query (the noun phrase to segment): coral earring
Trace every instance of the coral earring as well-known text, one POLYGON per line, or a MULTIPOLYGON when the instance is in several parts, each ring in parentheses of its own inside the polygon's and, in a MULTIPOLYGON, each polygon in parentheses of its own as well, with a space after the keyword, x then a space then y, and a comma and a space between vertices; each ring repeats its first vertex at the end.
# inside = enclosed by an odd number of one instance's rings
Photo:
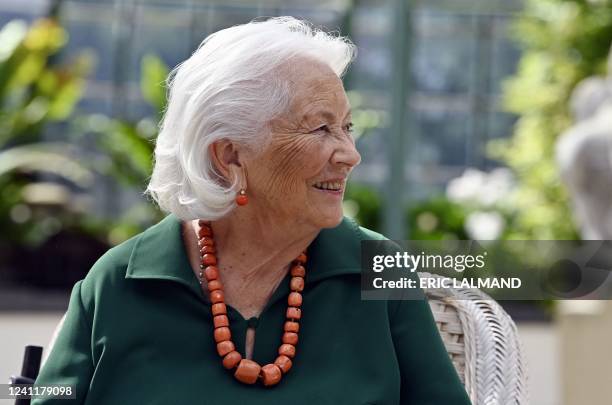
POLYGON ((246 205, 248 202, 248 197, 244 189, 241 189, 239 193, 236 197, 236 201, 237 205, 242 206, 246 205))

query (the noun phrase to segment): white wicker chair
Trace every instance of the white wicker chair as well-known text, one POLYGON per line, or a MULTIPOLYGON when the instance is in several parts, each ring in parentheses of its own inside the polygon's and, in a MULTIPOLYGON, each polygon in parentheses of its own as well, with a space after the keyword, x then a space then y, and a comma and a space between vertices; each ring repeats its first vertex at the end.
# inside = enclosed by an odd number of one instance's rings
MULTIPOLYGON (((488 295, 479 290, 449 289, 424 289, 440 333, 450 357, 464 385, 473 405, 526 405, 528 400, 526 368, 516 326, 508 314, 488 295)), ((53 345, 64 320, 65 314, 56 328, 45 355, 45 359, 53 345)), ((419 273, 419 277, 441 277, 427 273, 419 273)))
MULTIPOLYGON (((471 289, 424 289, 446 348, 471 400, 474 405, 523 405, 528 403, 527 380, 526 368, 516 326, 508 314, 490 297, 482 291, 471 289)), ((441 277, 427 273, 419 273, 419 277, 441 277)))

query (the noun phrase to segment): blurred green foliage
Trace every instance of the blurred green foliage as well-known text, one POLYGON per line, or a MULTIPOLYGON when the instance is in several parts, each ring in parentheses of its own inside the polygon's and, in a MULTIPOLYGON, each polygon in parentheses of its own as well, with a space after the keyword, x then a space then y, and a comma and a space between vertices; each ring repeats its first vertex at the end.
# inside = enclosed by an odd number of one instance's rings
POLYGON ((344 214, 353 218, 362 226, 377 231, 381 232, 382 216, 382 201, 376 190, 365 185, 353 182, 348 182, 345 192, 344 203, 344 214))
POLYGON ((519 118, 512 137, 507 140, 497 140, 489 145, 490 154, 506 163, 516 174, 519 185, 515 202, 516 213, 509 238, 518 239, 576 239, 578 235, 571 218, 568 194, 561 182, 554 158, 554 146, 557 137, 572 124, 568 103, 572 91, 578 82, 589 76, 603 73, 612 38, 612 0, 591 1, 579 0, 527 0, 523 12, 514 25, 513 34, 524 48, 517 73, 505 83, 503 100, 507 111, 517 114, 519 118))
POLYGON ((18 20, 10 22, 4 26, 0 32, 0 149, 10 143, 21 144, 38 139, 41 129, 47 122, 66 120, 71 114, 76 103, 80 99, 83 89, 85 76, 91 68, 90 58, 84 53, 64 66, 52 66, 50 60, 67 42, 67 33, 53 18, 39 19, 30 27, 18 20))
POLYGON ((54 184, 40 180, 41 173, 76 187, 87 187, 92 181, 91 173, 72 156, 73 146, 60 142, 41 142, 41 130, 50 122, 65 123, 71 116, 84 88, 85 78, 91 67, 92 61, 88 54, 82 53, 68 63, 60 65, 53 62, 53 58, 68 41, 67 34, 54 18, 42 18, 29 25, 19 20, 11 21, 0 29, 0 226, 5 242, 36 245, 58 230, 57 220, 41 220, 52 211, 59 205, 69 203, 67 188, 58 183, 54 184))
POLYGON ((549 240, 579 239, 579 235, 573 222, 568 194, 561 181, 554 154, 555 143, 558 136, 573 124, 569 109, 570 95, 577 84, 586 77, 605 73, 608 52, 612 43, 612 0, 591 1, 575 0, 526 0, 524 9, 512 25, 512 36, 521 44, 523 51, 516 73, 503 83, 503 103, 505 110, 519 116, 512 137, 492 141, 488 146, 488 154, 502 162, 513 171, 516 185, 500 204, 487 205, 464 202, 453 202, 448 195, 439 195, 417 203, 409 210, 408 219, 409 231, 412 239, 466 238, 466 222, 472 214, 483 212, 496 212, 504 223, 504 229, 499 238, 526 240, 534 239, 549 240))
POLYGON ((426 201, 418 203, 407 208, 407 226, 410 233, 410 239, 415 240, 432 240, 455 239, 470 239, 466 233, 464 226, 468 211, 463 205, 453 202, 442 196, 437 196, 426 201))
MULTIPOLYGON (((119 185, 132 190, 145 190, 153 167, 154 141, 158 133, 158 125, 166 105, 166 90, 165 81, 169 73, 169 68, 159 57, 150 54, 144 56, 141 62, 140 88, 142 96, 152 109, 151 115, 135 121, 96 114, 82 117, 78 121, 77 136, 90 136, 104 157, 104 164, 95 161, 89 162, 90 168, 115 179, 119 185)), ((155 223, 162 219, 164 215, 157 207, 144 197, 124 212, 120 212, 108 226, 107 239, 111 244, 117 244, 141 231, 146 227, 155 223)))
POLYGON ((76 227, 89 234, 114 244, 121 242, 161 218, 162 214, 145 199, 114 219, 106 220, 91 213, 83 215, 84 207, 73 207, 79 203, 71 188, 87 191, 92 189, 95 173, 111 176, 125 186, 142 190, 150 175, 158 121, 165 105, 165 80, 170 70, 158 57, 147 55, 142 61, 141 84, 142 95, 154 110, 154 115, 135 122, 99 115, 79 116, 74 110, 82 95, 88 74, 94 64, 90 54, 83 52, 66 64, 58 65, 54 59, 68 41, 67 34, 55 18, 42 18, 28 26, 25 22, 17 20, 9 22, 0 31, 0 226, 6 243, 37 246, 61 229, 76 227), (78 146, 80 139, 65 138, 61 141, 41 141, 43 129, 50 123, 76 124, 78 137, 85 133, 93 136, 93 141, 104 154, 103 161, 86 153, 78 146), (41 174, 51 175, 41 179, 41 174))

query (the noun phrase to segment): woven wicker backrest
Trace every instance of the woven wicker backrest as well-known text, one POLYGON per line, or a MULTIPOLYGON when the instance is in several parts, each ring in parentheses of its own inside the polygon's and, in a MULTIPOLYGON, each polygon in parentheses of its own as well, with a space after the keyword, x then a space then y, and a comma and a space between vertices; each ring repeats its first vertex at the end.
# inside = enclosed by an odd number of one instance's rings
MULTIPOLYGON (((441 336, 451 359, 474 405, 515 405, 528 403, 526 369, 516 326, 508 314, 491 297, 479 290, 467 289, 424 289, 441 336)), ((441 277, 427 273, 419 273, 419 277, 441 277)))

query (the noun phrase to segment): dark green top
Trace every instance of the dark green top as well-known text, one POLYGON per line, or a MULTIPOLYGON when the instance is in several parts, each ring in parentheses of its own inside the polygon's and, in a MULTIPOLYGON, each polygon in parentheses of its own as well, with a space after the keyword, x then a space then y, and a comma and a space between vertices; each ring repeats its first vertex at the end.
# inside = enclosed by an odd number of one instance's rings
MULTIPOLYGON (((77 282, 73 289, 64 326, 37 380, 37 384, 76 384, 77 401, 38 399, 32 405, 66 404, 152 405, 223 404, 305 404, 357 405, 362 404, 428 404, 459 405, 470 402, 445 349, 426 301, 362 301, 360 293, 360 243, 362 239, 386 239, 381 235, 361 227, 346 217, 337 228, 322 230, 309 248, 302 317, 296 354, 291 371, 274 387, 243 385, 224 369, 216 352, 210 307, 191 268, 182 242, 180 220, 170 215, 155 226, 110 250, 95 264, 84 280, 77 282)), ((289 287, 288 274, 273 294, 257 322, 253 359, 263 365, 274 361, 281 339, 289 287)), ((236 310, 228 306, 231 332, 238 351, 244 354, 245 336, 248 323, 236 310)))

